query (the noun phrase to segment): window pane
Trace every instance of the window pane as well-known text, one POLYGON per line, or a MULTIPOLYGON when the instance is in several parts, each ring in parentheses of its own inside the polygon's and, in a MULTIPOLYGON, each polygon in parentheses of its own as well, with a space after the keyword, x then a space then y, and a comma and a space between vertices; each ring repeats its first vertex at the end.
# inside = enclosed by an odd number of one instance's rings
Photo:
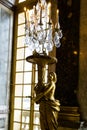
POLYGON ((32 72, 25 72, 24 75, 24 83, 31 83, 32 76, 32 72))
POLYGON ((23 82, 23 73, 16 73, 16 79, 15 83, 18 84, 22 84, 23 82))
POLYGON ((22 85, 15 85, 15 96, 22 96, 22 85))
POLYGON ((25 37, 23 36, 19 37, 17 39, 17 48, 22 47, 24 47, 25 41, 25 37))
MULTIPOLYGON (((26 123, 30 123, 30 111, 22 111, 22 122, 26 123)), ((26 124, 25 123, 25 125, 26 125, 26 124)))
POLYGON ((31 96, 31 85, 24 85, 23 96, 31 96))
POLYGON ((25 33, 25 25, 24 24, 19 26, 18 27, 18 36, 26 34, 25 33))
POLYGON ((19 110, 14 110, 14 121, 22 122, 21 121, 21 111, 19 110))
POLYGON ((32 55, 31 49, 30 51, 28 47, 25 49, 25 58, 31 55, 32 55))
POLYGON ((18 24, 24 23, 25 21, 24 12, 23 12, 19 14, 18 15, 18 24))
POLYGON ((16 108, 21 109, 21 98, 15 98, 14 104, 14 108, 16 108))
POLYGON ((23 109, 26 110, 30 110, 30 98, 23 98, 23 109))
POLYGON ((25 60, 24 72, 25 71, 31 71, 32 69, 32 64, 28 62, 25 60))
POLYGON ((17 61, 16 64, 16 71, 23 71, 23 60, 21 61, 17 61))
POLYGON ((39 125, 34 125, 34 130, 41 130, 39 125))
POLYGON ((34 124, 40 124, 39 119, 40 121, 40 117, 39 112, 34 112, 34 124))
POLYGON ((24 59, 24 48, 22 49, 17 49, 17 59, 24 59))
POLYGON ((13 126, 13 130, 20 130, 20 123, 14 123, 13 126))
POLYGON ((34 103, 34 110, 38 110, 39 112, 39 104, 34 103))
POLYGON ((29 127, 30 124, 23 123, 22 126, 22 130, 30 130, 29 127))

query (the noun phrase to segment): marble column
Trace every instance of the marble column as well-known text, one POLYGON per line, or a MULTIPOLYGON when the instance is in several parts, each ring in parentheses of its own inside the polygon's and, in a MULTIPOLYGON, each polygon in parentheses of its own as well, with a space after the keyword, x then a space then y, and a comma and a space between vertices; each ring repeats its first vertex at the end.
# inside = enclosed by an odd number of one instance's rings
POLYGON ((86 120, 87 122, 87 0, 81 0, 80 5, 80 42, 79 47, 80 47, 79 62, 79 85, 78 98, 80 106, 80 109, 82 120, 86 120))

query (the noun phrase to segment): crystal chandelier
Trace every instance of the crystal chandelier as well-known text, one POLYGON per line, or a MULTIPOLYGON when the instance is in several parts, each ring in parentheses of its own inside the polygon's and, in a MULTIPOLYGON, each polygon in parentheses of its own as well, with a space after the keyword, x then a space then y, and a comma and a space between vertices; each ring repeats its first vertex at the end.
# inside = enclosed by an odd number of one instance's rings
POLYGON ((59 21, 59 17, 58 15, 59 11, 57 8, 56 13, 56 24, 54 25, 51 18, 51 3, 48 3, 44 0, 38 0, 38 1, 35 7, 34 5, 32 10, 27 9, 26 7, 24 8, 25 14, 25 36, 26 34, 25 40, 26 44, 30 47, 29 48, 32 52, 36 52, 40 54, 42 53, 46 53, 52 51, 54 46, 58 47, 56 48, 60 47, 61 43, 60 44, 60 40, 62 37, 62 29, 61 31, 59 21))

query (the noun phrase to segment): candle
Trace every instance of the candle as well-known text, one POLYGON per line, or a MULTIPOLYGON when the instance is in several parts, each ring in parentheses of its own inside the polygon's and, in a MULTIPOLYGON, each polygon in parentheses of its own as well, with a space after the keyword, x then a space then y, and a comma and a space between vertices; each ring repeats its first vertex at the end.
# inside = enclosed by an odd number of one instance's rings
POLYGON ((56 17, 56 22, 58 25, 59 19, 59 10, 57 8, 56 17))
POLYGON ((30 27, 30 23, 29 19, 30 21, 29 16, 30 18, 29 14, 29 10, 28 8, 26 13, 27 17, 26 15, 27 19, 28 27, 30 27))
POLYGON ((26 10, 27 10, 25 6, 24 8, 25 16, 25 25, 27 21, 26 10))
POLYGON ((48 6, 48 16, 50 20, 51 18, 51 3, 49 3, 48 6))
POLYGON ((36 8, 37 7, 33 6, 34 16, 36 15, 36 8))
POLYGON ((29 19, 30 21, 29 16, 30 18, 29 13, 29 8, 28 10, 25 6, 24 8, 25 14, 25 23, 28 28, 30 27, 30 24, 29 19))
POLYGON ((36 8, 37 7, 33 6, 33 19, 35 26, 36 24, 36 8))

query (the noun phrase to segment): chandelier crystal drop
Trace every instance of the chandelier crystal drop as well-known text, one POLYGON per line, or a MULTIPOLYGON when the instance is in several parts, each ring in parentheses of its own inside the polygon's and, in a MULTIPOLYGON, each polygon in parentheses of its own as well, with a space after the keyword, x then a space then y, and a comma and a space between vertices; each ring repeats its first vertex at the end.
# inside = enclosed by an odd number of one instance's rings
POLYGON ((46 52, 45 53, 52 51, 54 46, 58 47, 56 48, 60 47, 61 43, 60 44, 60 40, 62 37, 62 30, 60 29, 59 18, 58 13, 59 15, 59 11, 57 8, 56 15, 56 25, 53 24, 51 17, 51 3, 48 3, 44 0, 38 0, 37 4, 36 5, 35 7, 34 5, 32 10, 27 9, 26 7, 24 8, 25 14, 25 42, 29 47, 29 49, 33 52, 42 53, 46 52))

